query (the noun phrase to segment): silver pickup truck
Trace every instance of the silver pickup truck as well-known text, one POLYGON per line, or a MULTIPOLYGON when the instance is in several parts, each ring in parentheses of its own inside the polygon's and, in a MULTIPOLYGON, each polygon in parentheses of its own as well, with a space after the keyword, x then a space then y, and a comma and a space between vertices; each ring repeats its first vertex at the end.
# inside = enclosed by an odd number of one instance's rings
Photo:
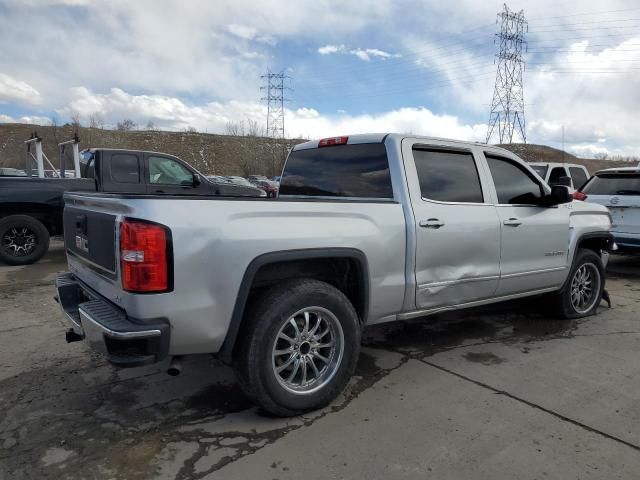
POLYGON ((545 293, 564 318, 592 315, 601 301, 605 282, 604 267, 612 244, 610 215, 604 206, 572 201, 566 186, 549 187, 520 158, 505 150, 483 144, 392 134, 371 134, 325 139, 297 145, 286 159, 278 199, 201 196, 66 193, 64 225, 69 272, 57 276, 58 299, 69 322, 68 341, 85 339, 117 367, 133 367, 166 360, 175 374, 181 355, 210 353, 233 365, 243 390, 259 405, 277 415, 293 415, 328 404, 347 385, 357 363, 361 333, 364 326, 545 293))

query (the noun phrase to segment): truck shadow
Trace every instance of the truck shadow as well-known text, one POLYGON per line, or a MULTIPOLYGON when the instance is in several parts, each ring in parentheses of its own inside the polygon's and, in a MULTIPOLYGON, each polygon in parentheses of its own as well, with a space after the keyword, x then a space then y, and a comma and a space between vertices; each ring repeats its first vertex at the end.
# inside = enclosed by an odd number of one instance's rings
MULTIPOLYGON (((247 439, 244 446, 238 447, 237 455, 245 455, 316 419, 346 407, 351 401, 409 358, 424 357, 461 346, 481 342, 517 342, 524 343, 571 335, 575 322, 550 319, 548 315, 536 311, 536 299, 439 315, 423 319, 369 327, 363 335, 363 350, 354 379, 345 393, 328 408, 298 419, 280 419, 269 417, 254 407, 236 384, 231 369, 208 356, 188 357, 183 364, 183 374, 178 377, 167 377, 164 364, 136 370, 114 370, 99 356, 79 351, 72 358, 58 360, 55 364, 26 372, 0 382, 0 459, 8 465, 11 479, 27 473, 38 478, 38 471, 45 477, 51 452, 65 452, 56 466, 73 478, 102 478, 92 466, 109 461, 105 471, 117 472, 116 478, 149 478, 158 457, 166 454, 166 445, 189 441, 199 445, 199 455, 206 455, 205 441, 215 445, 224 439, 240 435, 247 439), (395 364, 380 360, 388 351, 397 354, 395 364)), ((211 472, 235 458, 232 454, 228 460, 221 460, 210 468, 211 472)), ((478 358, 471 361, 496 362, 494 358, 478 358)), ((86 349, 83 344, 73 344, 69 348, 86 349)))

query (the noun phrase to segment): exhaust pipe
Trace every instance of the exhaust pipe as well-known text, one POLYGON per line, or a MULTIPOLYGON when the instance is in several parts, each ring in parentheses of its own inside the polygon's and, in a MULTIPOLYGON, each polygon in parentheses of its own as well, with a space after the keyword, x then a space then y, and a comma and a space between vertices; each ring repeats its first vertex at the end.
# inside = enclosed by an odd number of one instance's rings
POLYGON ((167 370, 167 374, 171 376, 177 376, 181 373, 182 367, 181 361, 182 357, 183 356, 174 356, 171 360, 169 366, 167 370))

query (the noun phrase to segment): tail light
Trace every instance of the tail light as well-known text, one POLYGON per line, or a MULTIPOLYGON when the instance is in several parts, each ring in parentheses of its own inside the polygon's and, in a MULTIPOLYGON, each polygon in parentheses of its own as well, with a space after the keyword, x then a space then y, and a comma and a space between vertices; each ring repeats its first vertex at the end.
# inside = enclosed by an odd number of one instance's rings
POLYGON ((170 291, 170 232, 165 226, 138 220, 125 219, 120 226, 120 253, 122 286, 125 291, 137 293, 157 293, 170 291))
POLYGON ((340 136, 342 137, 337 137, 327 138, 321 139, 318 144, 318 147, 323 147, 337 145, 343 145, 347 144, 349 136, 340 136))
POLYGON ((574 200, 585 201, 588 197, 587 195, 580 191, 575 191, 573 194, 573 198, 574 200))

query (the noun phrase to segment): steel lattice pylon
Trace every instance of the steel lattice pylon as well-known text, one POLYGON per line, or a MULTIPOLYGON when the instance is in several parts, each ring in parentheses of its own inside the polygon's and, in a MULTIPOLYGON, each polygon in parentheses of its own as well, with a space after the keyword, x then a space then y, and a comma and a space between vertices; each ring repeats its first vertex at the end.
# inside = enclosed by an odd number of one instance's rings
POLYGON ((528 27, 523 10, 516 12, 511 11, 505 3, 503 11, 499 13, 497 21, 500 25, 500 31, 496 36, 499 42, 499 50, 496 55, 497 61, 497 71, 486 140, 487 144, 496 133, 500 144, 513 143, 514 134, 518 135, 522 142, 526 143, 526 128, 524 107, 523 74, 525 69, 524 52, 527 44, 524 37, 528 27))
POLYGON ((288 101, 284 94, 285 90, 289 90, 289 87, 285 86, 285 80, 291 78, 283 72, 272 73, 269 69, 266 74, 260 77, 265 80, 266 85, 262 86, 261 90, 266 92, 266 97, 262 97, 261 101, 267 101, 267 107, 266 136, 273 138, 285 139, 285 115, 284 102, 288 101))

